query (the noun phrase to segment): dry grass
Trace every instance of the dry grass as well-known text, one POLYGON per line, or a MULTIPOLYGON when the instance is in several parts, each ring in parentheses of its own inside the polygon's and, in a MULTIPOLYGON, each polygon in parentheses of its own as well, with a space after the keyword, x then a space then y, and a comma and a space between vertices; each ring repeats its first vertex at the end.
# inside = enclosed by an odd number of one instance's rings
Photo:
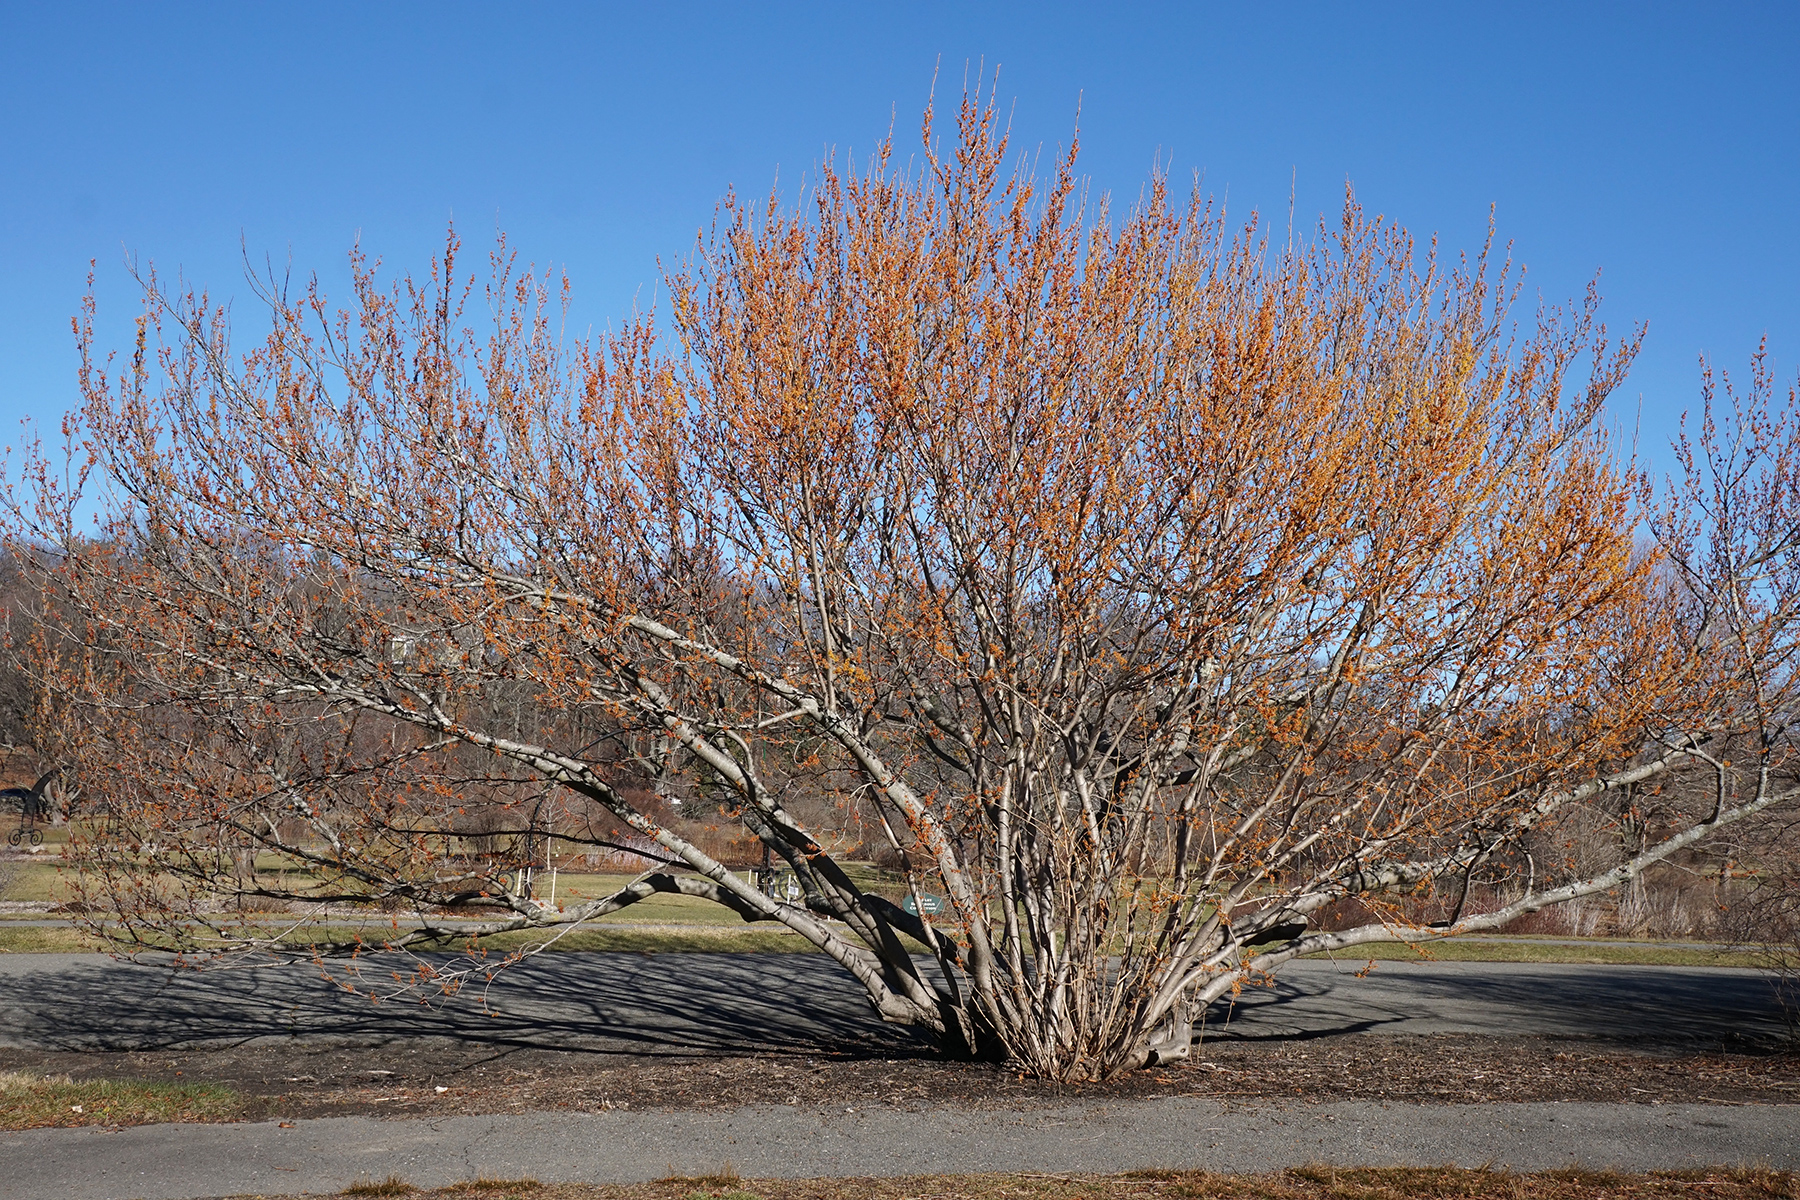
MULTIPOLYGON (((605 923, 590 925, 572 931, 548 945, 552 951, 618 951, 656 953, 685 952, 803 953, 814 952, 817 948, 798 935, 780 928, 748 927, 740 922, 727 928, 708 927, 640 929, 605 923)), ((482 945, 509 950, 544 942, 543 933, 522 932, 483 939, 482 945)))
MULTIPOLYGON (((1751 952, 1717 951, 1677 944, 1631 945, 1598 940, 1575 945, 1523 940, 1446 940, 1416 948, 1402 943, 1375 943, 1311 957, 1360 964, 1370 960, 1651 965, 1702 967, 1759 967, 1761 961, 1751 952)), ((550 942, 542 931, 521 931, 479 939, 478 946, 503 953, 546 942, 552 952, 713 953, 810 953, 816 948, 794 933, 767 925, 747 926, 732 915, 730 924, 673 922, 653 925, 607 921, 579 927, 550 942)), ((103 944, 70 926, 12 926, 0 921, 0 953, 38 953, 98 951, 103 944)), ((395 935, 390 923, 361 928, 345 925, 316 926, 299 929, 284 939, 290 945, 339 944, 360 940, 375 946, 395 935)), ((463 943, 452 938, 444 948, 461 948, 463 943)))
POLYGON ((44 1076, 15 1071, 0 1073, 0 1130, 93 1125, 128 1125, 169 1122, 218 1121, 233 1119, 241 1110, 240 1098, 231 1088, 208 1084, 179 1084, 125 1080, 72 1081, 68 1076, 44 1076))
POLYGON ((1696 966, 1705 967, 1757 967, 1755 955, 1747 952, 1719 951, 1677 944, 1633 945, 1597 940, 1576 944, 1528 940, 1470 940, 1437 941, 1416 947, 1402 943, 1375 943, 1308 957, 1358 963, 1369 961, 1434 961, 1696 966))
MULTIPOLYGON (((783 929, 761 925, 747 927, 734 917, 732 926, 695 925, 691 926, 670 925, 648 928, 602 923, 582 926, 553 939, 541 930, 524 930, 475 939, 476 948, 504 954, 534 946, 545 946, 550 952, 713 953, 813 953, 816 948, 802 937, 783 929)), ((390 925, 360 929, 346 926, 318 926, 299 929, 282 939, 288 945, 344 945, 360 939, 366 946, 379 946, 397 935, 390 925)), ((461 950, 468 944, 467 939, 453 937, 439 943, 420 943, 415 948, 461 950)))
POLYGON ((383 1180, 378 1181, 366 1178, 354 1182, 343 1190, 339 1195, 352 1196, 392 1196, 409 1195, 419 1190, 396 1175, 391 1174, 383 1180))
MULTIPOLYGON (((655 896, 603 921, 574 930, 548 945, 553 951, 667 953, 696 952, 760 953, 811 952, 816 949, 799 936, 765 923, 747 927, 734 912, 691 896, 655 896)), ((1625 945, 1598 939, 1571 946, 1525 938, 1504 940, 1449 940, 1417 949, 1400 943, 1377 943, 1323 956, 1346 962, 1431 960, 1539 963, 1756 967, 1762 962, 1750 952, 1719 952, 1671 943, 1658 946, 1625 945)), ((7 928, 0 921, 0 953, 94 951, 102 946, 72 929, 56 927, 7 928)), ((63 894, 55 861, 19 861, 0 883, 0 899, 45 901, 60 899, 63 894)), ((387 920, 378 920, 363 928, 342 921, 303 929, 286 939, 295 944, 346 942, 360 934, 365 942, 378 943, 394 933, 387 920)), ((564 871, 557 877, 557 902, 569 903, 612 892, 632 878, 619 874, 564 871)), ((499 952, 546 941, 543 932, 525 931, 482 939, 481 945, 499 952)), ((851 872, 871 887, 879 883, 878 873, 853 864, 851 872)), ((540 890, 547 892, 547 879, 539 878, 540 890)))
POLYGON ((443 1189, 344 1193, 362 1195, 413 1195, 422 1200, 676 1200, 994 1200, 1554 1200, 1800 1200, 1800 1182, 1793 1173, 1764 1170, 1718 1170, 1641 1174, 1572 1170, 1522 1174, 1492 1170, 1449 1168, 1358 1168, 1313 1167, 1259 1175, 1221 1175, 1198 1171, 1144 1170, 1109 1177, 1036 1173, 856 1179, 772 1180, 742 1179, 729 1170, 702 1177, 673 1177, 638 1185, 541 1185, 530 1180, 475 1180, 443 1189))
MULTIPOLYGON (((4 864, 9 870, 0 891, 0 899, 11 901, 44 902, 61 902, 69 897, 59 872, 60 858, 58 852, 46 850, 43 854, 29 858, 11 859, 4 864)), ((0 816, 0 838, 6 832, 0 816)), ((0 840, 0 848, 4 848, 4 842, 0 840)))
POLYGON ((0 953, 64 953, 102 950, 102 944, 79 929, 67 926, 40 926, 8 927, 0 926, 0 953))
MULTIPOLYGON (((577 929, 548 944, 551 951, 662 953, 700 952, 715 953, 812 953, 816 948, 799 936, 786 931, 767 928, 745 928, 740 921, 735 927, 702 926, 646 929, 602 924, 577 929)), ((104 951, 102 941, 73 926, 10 926, 0 921, 0 953, 63 953, 104 951)), ((395 934, 390 925, 363 929, 346 926, 319 926, 299 930, 281 939, 287 945, 296 946, 349 944, 360 938, 365 945, 378 946, 395 934)), ((479 939, 477 946, 502 953, 547 941, 539 931, 523 931, 479 939)), ((442 948, 460 950, 466 942, 454 939, 441 944, 442 948)))

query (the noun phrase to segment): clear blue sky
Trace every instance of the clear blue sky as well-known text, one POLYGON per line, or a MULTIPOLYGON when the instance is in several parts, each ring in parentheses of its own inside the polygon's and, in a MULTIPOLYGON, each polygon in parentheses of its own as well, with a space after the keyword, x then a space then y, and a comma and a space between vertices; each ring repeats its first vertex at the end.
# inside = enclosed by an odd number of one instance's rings
POLYGON ((1246 214, 1253 206, 1284 221, 1291 184, 1305 223, 1337 205, 1347 178, 1367 206, 1460 249, 1478 243, 1492 204, 1536 295, 1575 296, 1598 267, 1612 323, 1650 322, 1648 345, 1614 412, 1628 426, 1642 401, 1645 448, 1659 457, 1680 411, 1695 401, 1699 354, 1739 370, 1765 332, 1783 377, 1800 364, 1800 3, 1765 4, 940 4, 42 4, 0 0, 0 436, 24 416, 51 423, 74 399, 72 316, 95 258, 106 336, 122 346, 133 309, 123 263, 128 252, 226 295, 244 293, 239 243, 337 282, 354 239, 395 269, 422 267, 452 216, 475 248, 502 225, 526 257, 570 272, 580 325, 602 326, 655 292, 658 258, 684 255, 724 189, 796 185, 827 150, 865 152, 894 122, 911 139, 936 67, 940 94, 957 94, 967 64, 997 65, 1019 143, 1053 150, 1068 140, 1079 103, 1084 169, 1098 187, 1131 197, 1158 155, 1246 214))

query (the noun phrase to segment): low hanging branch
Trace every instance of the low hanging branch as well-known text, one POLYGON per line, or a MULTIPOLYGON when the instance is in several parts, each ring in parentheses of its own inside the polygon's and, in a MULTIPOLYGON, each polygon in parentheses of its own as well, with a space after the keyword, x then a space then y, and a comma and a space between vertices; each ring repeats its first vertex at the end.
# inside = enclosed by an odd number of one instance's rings
MULTIPOLYGON (((396 948, 505 929, 566 930, 659 894, 694 896, 789 930, 830 954, 881 1015, 1051 1079, 1098 1077, 1187 1053, 1195 1007, 1304 953, 1465 932, 1613 887, 1796 794, 1791 745, 1799 514, 1793 415, 1762 372, 1679 448, 1683 477, 1661 488, 1613 452, 1595 419, 1637 348, 1609 343, 1593 300, 1518 324, 1510 271, 1482 256, 1447 264, 1347 201, 1340 226, 1288 249, 1154 183, 1123 219, 1082 205, 1071 153, 1046 183, 1013 170, 992 107, 966 98, 945 149, 928 113, 920 167, 827 168, 801 207, 725 205, 715 233, 671 279, 671 336, 642 320, 593 343, 561 341, 553 282, 519 274, 502 244, 483 277, 463 274, 454 238, 426 280, 386 289, 358 256, 350 308, 264 284, 271 332, 248 353, 233 351, 222 308, 145 276, 142 336, 122 367, 103 362, 83 321, 82 408, 69 418, 68 471, 39 451, 12 496, 8 544, 37 590, 12 627, 40 690, 43 739, 81 781, 80 889, 111 938, 194 949, 262 946, 269 903, 405 910, 396 948), (640 854, 651 869, 610 894, 552 909, 518 882, 549 855, 640 854), (871 828, 899 865, 886 894, 845 861, 871 828), (778 899, 740 871, 766 849, 801 897, 778 899), (1619 833, 1607 862, 1566 849, 1574 828, 1619 833), (1316 929, 1321 911, 1348 900, 1373 915, 1360 927, 1316 929), (1420 921, 1405 898, 1437 889, 1454 899, 1447 919, 1420 921), (463 302, 480 282, 491 327, 465 327, 463 302), (942 913, 905 911, 899 895, 943 894, 942 913), (1476 912, 1477 883, 1503 898, 1476 912)), ((423 977, 451 988, 468 970, 421 958, 423 977)))

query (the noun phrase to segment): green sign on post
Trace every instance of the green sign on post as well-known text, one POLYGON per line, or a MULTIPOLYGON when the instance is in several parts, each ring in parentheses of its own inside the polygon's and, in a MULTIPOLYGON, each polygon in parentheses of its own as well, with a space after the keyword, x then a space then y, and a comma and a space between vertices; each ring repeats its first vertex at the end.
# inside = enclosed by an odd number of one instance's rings
POLYGON ((944 912, 947 906, 946 901, 941 897, 927 893, 920 893, 916 899, 910 894, 902 900, 902 907, 905 912, 915 915, 934 915, 944 912))

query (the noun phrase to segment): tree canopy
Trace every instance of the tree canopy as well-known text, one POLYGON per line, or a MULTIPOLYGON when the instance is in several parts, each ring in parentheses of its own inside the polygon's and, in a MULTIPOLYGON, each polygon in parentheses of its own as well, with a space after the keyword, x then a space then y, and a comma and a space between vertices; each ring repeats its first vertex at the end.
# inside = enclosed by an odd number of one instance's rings
MULTIPOLYGON (((689 262, 671 273, 668 312, 585 341, 563 335, 559 281, 519 271, 504 244, 472 275, 453 237, 426 277, 388 286, 356 255, 352 304, 264 280, 270 332, 240 351, 222 307, 149 276, 136 348, 109 364, 83 321, 82 406, 68 418, 69 465, 42 451, 13 497, 8 540, 43 592, 13 630, 35 665, 42 721, 98 818, 73 852, 112 936, 187 943, 239 920, 219 897, 384 903, 417 919, 395 944, 429 946, 446 913, 486 913, 493 928, 565 928, 674 891, 791 929, 835 959, 883 1017, 1050 1078, 1095 1077, 1186 1054, 1196 1008, 1304 953, 1500 926, 1525 912, 1606 889, 1795 794, 1791 755, 1797 523, 1793 410, 1766 375, 1704 414, 1665 485, 1612 445, 1599 418, 1638 344, 1608 338, 1595 298, 1519 317, 1516 273, 1488 251, 1452 261, 1347 199, 1339 224, 1281 242, 1156 178, 1128 212, 1085 198, 1070 152, 1044 180, 1014 165, 992 107, 966 98, 942 142, 928 112, 919 158, 824 169, 799 204, 727 202, 689 262), (520 840, 639 854, 651 868, 611 896, 552 909, 515 886, 520 840), (845 868, 880 840, 912 896, 942 893, 946 911, 920 916, 845 868), (804 895, 776 898, 735 870, 765 844, 804 895), (1573 853, 1575 827, 1617 833, 1610 857, 1573 853), (1318 916, 1349 900, 1363 916, 1328 930, 1318 916), (459 853, 469 837, 500 835, 510 851, 459 853), (1443 901, 1429 922, 1407 900, 1428 890, 1443 901)), ((420 957, 420 980, 454 983, 454 962, 420 957)))

